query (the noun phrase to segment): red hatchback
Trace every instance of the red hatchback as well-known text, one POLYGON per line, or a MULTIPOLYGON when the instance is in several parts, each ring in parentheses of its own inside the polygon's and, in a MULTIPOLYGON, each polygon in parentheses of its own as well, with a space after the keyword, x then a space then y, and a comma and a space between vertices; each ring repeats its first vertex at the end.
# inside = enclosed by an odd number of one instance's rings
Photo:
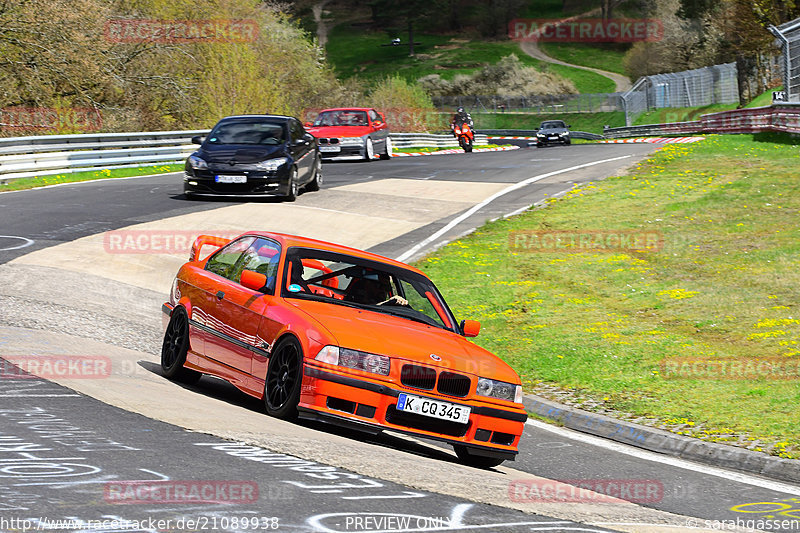
POLYGON ((390 159, 392 155, 392 146, 387 123, 384 115, 371 108, 335 108, 321 111, 314 122, 306 125, 306 130, 318 139, 320 152, 323 159, 347 156, 359 158, 366 161, 373 160, 377 155, 382 159, 390 159))

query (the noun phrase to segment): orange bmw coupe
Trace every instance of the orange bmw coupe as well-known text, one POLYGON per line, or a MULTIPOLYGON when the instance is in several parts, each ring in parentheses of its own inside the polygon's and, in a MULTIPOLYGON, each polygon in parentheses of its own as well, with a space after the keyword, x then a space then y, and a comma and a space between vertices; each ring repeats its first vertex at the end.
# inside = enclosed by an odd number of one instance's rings
POLYGON ((165 331, 161 359, 162 372, 170 379, 194 383, 203 373, 223 378, 246 393, 263 400, 268 414, 285 419, 310 418, 373 433, 391 430, 451 443, 461 462, 487 468, 515 458, 527 415, 522 404, 521 382, 517 373, 498 357, 467 340, 479 333, 479 322, 464 320, 459 323, 430 279, 420 270, 386 257, 309 238, 265 232, 248 232, 232 240, 203 235, 196 239, 189 258, 176 275, 169 298, 162 308, 165 331), (207 246, 215 248, 206 258, 199 258, 207 246))

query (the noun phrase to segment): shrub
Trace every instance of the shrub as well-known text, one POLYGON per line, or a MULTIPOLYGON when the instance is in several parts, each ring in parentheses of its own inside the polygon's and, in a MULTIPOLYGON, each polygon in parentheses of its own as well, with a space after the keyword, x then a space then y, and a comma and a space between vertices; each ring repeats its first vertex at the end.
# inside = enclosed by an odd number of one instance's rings
POLYGON ((572 82, 553 73, 541 71, 533 67, 524 65, 515 54, 503 58, 496 64, 486 66, 471 75, 457 75, 451 83, 436 74, 428 75, 418 81, 432 96, 495 95, 505 97, 527 97, 547 95, 574 94, 578 92, 572 82))

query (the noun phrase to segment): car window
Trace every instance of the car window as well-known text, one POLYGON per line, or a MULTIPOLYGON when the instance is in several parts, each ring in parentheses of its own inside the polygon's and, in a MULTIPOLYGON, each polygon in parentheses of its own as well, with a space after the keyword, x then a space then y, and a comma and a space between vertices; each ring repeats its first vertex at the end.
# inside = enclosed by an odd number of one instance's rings
POLYGON ((369 110, 369 112, 368 112, 370 120, 373 122, 379 121, 379 118, 377 114, 374 110, 369 110))
POLYGON ((276 279, 280 257, 280 245, 276 242, 263 238, 256 238, 242 255, 231 271, 228 278, 239 283, 242 271, 249 270, 264 274, 267 278, 267 282, 265 288, 265 292, 272 294, 274 293, 276 279))
POLYGON ((284 143, 286 138, 284 126, 281 122, 265 121, 230 121, 217 124, 208 135, 206 142, 213 144, 234 144, 257 145, 274 145, 284 143))
POLYGON ((542 123, 540 128, 543 129, 555 129, 566 128, 566 125, 562 122, 546 122, 542 123))
POLYGON ((288 253, 285 277, 286 281, 282 290, 283 296, 325 301, 332 304, 364 308, 377 312, 388 314, 442 328, 455 330, 455 320, 431 281, 418 273, 372 261, 337 253, 306 249, 292 250, 288 253))
POLYGON ((299 122, 292 120, 290 123, 291 138, 292 142, 296 142, 300 140, 303 136, 303 130, 299 122))
POLYGON ((333 110, 321 113, 314 122, 313 126, 364 126, 368 124, 367 119, 367 114, 365 111, 353 110, 333 110))
MULTIPOLYGON (((205 269, 208 271, 226 278, 231 279, 234 274, 234 267, 237 262, 255 240, 255 237, 243 237, 232 242, 222 248, 216 252, 208 259, 205 269)), ((238 283, 238 276, 236 280, 238 283)))

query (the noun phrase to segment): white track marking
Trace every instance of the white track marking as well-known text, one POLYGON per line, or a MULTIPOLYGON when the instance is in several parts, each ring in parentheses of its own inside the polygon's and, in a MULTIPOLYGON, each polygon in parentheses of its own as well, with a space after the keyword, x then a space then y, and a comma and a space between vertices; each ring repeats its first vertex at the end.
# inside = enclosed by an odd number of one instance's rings
POLYGON ((536 420, 529 419, 525 423, 536 428, 551 432, 563 437, 608 449, 615 452, 658 463, 672 466, 770 490, 795 495, 800 495, 800 487, 783 483, 760 478, 742 473, 728 471, 720 468, 687 461, 682 459, 636 448, 626 445, 555 426, 536 420))
POLYGON ((0 251, 9 251, 23 248, 33 245, 34 241, 25 237, 4 235, 0 235, 0 238, 4 238, 21 240, 24 242, 21 244, 5 248, 0 248, 0 251))
POLYGON ((451 221, 432 235, 417 244, 399 256, 397 260, 402 262, 407 260, 426 246, 440 237, 457 225, 496 199, 515 190, 519 189, 528 185, 555 175, 577 170, 605 163, 632 157, 632 154, 618 157, 601 160, 583 164, 535 176, 519 182, 497 192, 471 208, 451 221))

